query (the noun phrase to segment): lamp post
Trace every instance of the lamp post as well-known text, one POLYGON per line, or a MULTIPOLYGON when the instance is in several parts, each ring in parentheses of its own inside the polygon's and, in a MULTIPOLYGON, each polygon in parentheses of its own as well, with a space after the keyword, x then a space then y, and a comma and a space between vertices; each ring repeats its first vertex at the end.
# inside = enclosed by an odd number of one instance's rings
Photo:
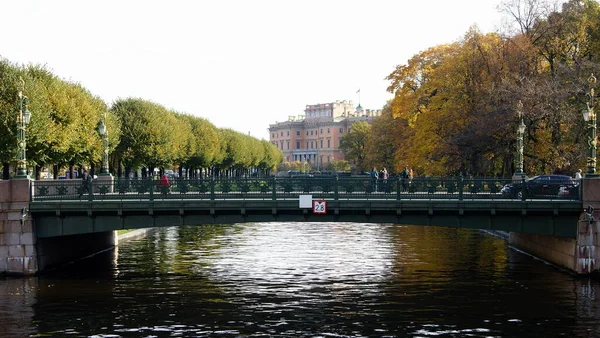
POLYGON ((592 73, 588 79, 589 87, 589 91, 586 95, 587 97, 586 108, 583 112, 583 119, 587 122, 588 136, 587 142, 588 144, 587 170, 586 177, 593 177, 597 176, 596 171, 596 151, 597 147, 596 126, 596 115, 594 111, 595 98, 594 89, 596 82, 596 78, 592 73))
POLYGON ((110 176, 109 170, 108 157, 109 153, 108 146, 108 131, 105 123, 106 119, 106 112, 104 112, 102 121, 99 126, 99 132, 102 137, 103 152, 102 161, 102 167, 99 176, 110 176))
POLYGON ((17 120, 17 145, 18 151, 17 156, 17 170, 16 175, 12 178, 19 179, 28 179, 27 171, 26 148, 26 127, 30 121, 31 114, 28 109, 27 97, 23 95, 24 85, 23 79, 21 77, 20 82, 21 87, 18 93, 19 99, 19 114, 17 120))
POLYGON ((515 176, 521 177, 525 175, 523 168, 523 137, 525 129, 525 125, 523 119, 523 105, 520 100, 517 104, 517 111, 520 121, 517 132, 517 144, 516 165, 515 176))

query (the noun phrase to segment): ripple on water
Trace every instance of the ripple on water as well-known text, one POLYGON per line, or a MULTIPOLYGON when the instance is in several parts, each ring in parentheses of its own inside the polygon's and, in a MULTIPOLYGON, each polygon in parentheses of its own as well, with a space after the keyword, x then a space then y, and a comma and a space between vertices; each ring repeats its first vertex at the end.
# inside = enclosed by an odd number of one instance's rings
MULTIPOLYGON (((600 327, 599 302, 596 298, 597 283, 578 280, 534 259, 509 249, 504 241, 475 231, 460 229, 382 224, 318 223, 251 223, 232 225, 215 225, 158 229, 149 237, 124 243, 114 253, 97 256, 52 275, 34 279, 37 283, 30 293, 0 293, 0 311, 4 321, 25 328, 12 332, 99 337, 238 336, 267 337, 475 337, 594 336, 600 327)), ((7 336, 6 325, 0 325, 0 336, 7 336)))

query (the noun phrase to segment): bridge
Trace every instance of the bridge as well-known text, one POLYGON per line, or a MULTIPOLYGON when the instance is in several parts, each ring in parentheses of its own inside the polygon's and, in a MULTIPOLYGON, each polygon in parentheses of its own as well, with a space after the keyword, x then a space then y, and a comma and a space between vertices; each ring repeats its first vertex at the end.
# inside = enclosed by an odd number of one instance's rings
MULTIPOLYGON (((551 251, 549 260, 579 273, 595 270, 595 225, 583 211, 584 207, 597 205, 584 192, 594 190, 584 188, 600 180, 586 179, 578 186, 548 185, 522 190, 521 194, 507 193, 506 185, 526 186, 521 182, 497 178, 430 177, 403 181, 398 178, 374 181, 367 177, 330 177, 203 179, 174 179, 169 186, 160 186, 157 181, 142 179, 95 180, 88 185, 80 180, 10 181, 12 187, 25 201, 11 205, 8 221, 31 224, 31 229, 12 230, 13 235, 8 237, 13 244, 17 244, 15 232, 26 241, 18 241, 23 248, 23 256, 35 262, 34 267, 25 266, 26 262, 18 262, 15 268, 6 267, 7 271, 18 270, 24 263, 23 271, 40 271, 77 252, 83 253, 84 249, 98 249, 114 244, 113 230, 182 225, 223 224, 250 222, 354 222, 429 225, 507 231, 514 237, 513 242, 534 247, 534 253, 551 251), (71 239, 76 239, 79 249, 75 250, 71 239), (27 256, 27 249, 37 254, 27 256)), ((10 252, 6 255, 8 260, 21 252, 10 252)), ((0 249, 0 274, 3 267, 0 249)))
POLYGON ((91 186, 77 180, 37 181, 32 183, 30 211, 36 220, 36 237, 40 238, 146 227, 210 224, 215 223, 227 224, 249 222, 287 221, 387 223, 448 226, 533 233, 576 238, 576 230, 573 225, 583 209, 577 186, 568 195, 559 195, 560 185, 546 185, 519 197, 503 194, 500 190, 507 184, 512 184, 511 180, 491 178, 464 179, 460 177, 436 178, 420 178, 404 182, 398 178, 374 181, 368 178, 340 178, 330 177, 214 179, 190 179, 173 180, 171 185, 161 187, 157 181, 147 180, 94 181, 91 186), (314 213, 311 200, 324 201, 325 212, 314 213), (307 205, 301 206, 300 201, 303 196, 310 199, 307 205))

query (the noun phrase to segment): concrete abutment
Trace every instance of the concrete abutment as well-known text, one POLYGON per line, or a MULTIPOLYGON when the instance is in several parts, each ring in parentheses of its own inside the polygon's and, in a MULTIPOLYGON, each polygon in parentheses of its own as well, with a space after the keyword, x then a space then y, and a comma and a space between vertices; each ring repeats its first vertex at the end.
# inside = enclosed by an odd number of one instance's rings
POLYGON ((600 267, 600 243, 598 235, 600 231, 600 178, 585 178, 581 181, 583 192, 583 208, 577 224, 572 225, 577 227, 577 235, 576 239, 536 234, 510 232, 508 243, 521 250, 579 275, 597 274, 600 267), (594 209, 589 215, 586 210, 589 206, 594 209))
POLYGON ((22 276, 32 275, 57 265, 66 263, 113 247, 117 244, 116 233, 112 231, 40 239, 36 239, 35 222, 29 215, 28 210, 30 195, 30 181, 26 179, 20 180, 0 180, 0 275, 4 274, 22 276))
POLYGON ((32 275, 38 272, 38 265, 36 247, 36 239, 32 219, 27 217, 30 195, 29 191, 30 185, 30 181, 26 179, 21 180, 9 180, 0 181, 0 273, 20 275, 32 275))

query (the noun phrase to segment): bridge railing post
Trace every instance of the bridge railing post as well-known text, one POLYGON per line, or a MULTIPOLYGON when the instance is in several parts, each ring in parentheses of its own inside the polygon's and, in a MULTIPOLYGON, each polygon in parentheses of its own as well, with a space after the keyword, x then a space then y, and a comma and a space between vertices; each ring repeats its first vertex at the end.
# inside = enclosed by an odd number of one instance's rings
POLYGON ((152 177, 150 177, 147 182, 149 192, 150 196, 149 199, 151 201, 153 201, 154 197, 154 182, 152 177))
POLYGON ((525 176, 522 176, 521 181, 521 200, 524 201, 526 200, 527 196, 527 192, 525 184, 525 176))
POLYGON ((336 175, 334 179, 334 200, 336 200, 336 202, 339 198, 339 178, 336 173, 336 175))
POLYGON ((276 176, 273 176, 272 179, 272 200, 276 200, 277 198, 277 183, 276 176))
POLYGON ((210 198, 211 200, 215 200, 215 186, 216 184, 214 176, 212 176, 210 182, 210 198))
POLYGON ((87 188, 88 192, 88 199, 89 201, 93 201, 94 200, 93 189, 93 179, 90 179, 86 181, 87 188))
POLYGON ((397 177, 395 178, 396 182, 396 198, 397 200, 401 200, 401 180, 397 177))
POLYGON ((459 191, 458 197, 461 202, 463 199, 464 184, 464 180, 461 174, 458 179, 458 187, 459 191))

